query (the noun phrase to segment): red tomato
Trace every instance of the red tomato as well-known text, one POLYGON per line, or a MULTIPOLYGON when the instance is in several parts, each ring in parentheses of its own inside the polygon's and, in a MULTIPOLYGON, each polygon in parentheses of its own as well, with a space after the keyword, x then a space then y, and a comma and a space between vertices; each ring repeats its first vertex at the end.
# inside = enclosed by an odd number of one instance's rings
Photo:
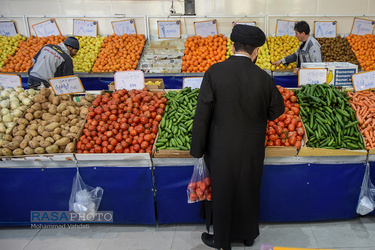
POLYGON ((274 142, 272 141, 268 141, 267 144, 267 146, 274 146, 274 142))
POLYGON ((269 136, 269 140, 271 141, 275 141, 278 137, 274 134, 273 134, 269 136))
POLYGON ((297 148, 298 150, 301 146, 301 141, 299 140, 297 140, 295 144, 295 145, 297 148))
POLYGON ((140 146, 142 149, 146 149, 148 147, 149 143, 150 142, 144 141, 143 141, 140 146))
POLYGON ((294 131, 295 129, 295 125, 292 123, 291 122, 288 126, 288 130, 290 131, 294 131))
POLYGON ((281 146, 281 140, 279 139, 277 139, 274 141, 274 145, 277 146, 281 146))
POLYGON ((140 149, 140 145, 139 144, 135 144, 133 147, 134 151, 138 152, 140 149))
POLYGON ((115 149, 116 153, 123 153, 123 147, 119 144, 117 145, 116 145, 115 149))
POLYGON ((292 146, 295 145, 296 141, 296 137, 294 136, 293 136, 289 138, 289 142, 291 146, 292 144, 292 146))
POLYGON ((305 134, 305 132, 303 128, 304 127, 298 127, 297 130, 297 134, 301 136, 305 134))

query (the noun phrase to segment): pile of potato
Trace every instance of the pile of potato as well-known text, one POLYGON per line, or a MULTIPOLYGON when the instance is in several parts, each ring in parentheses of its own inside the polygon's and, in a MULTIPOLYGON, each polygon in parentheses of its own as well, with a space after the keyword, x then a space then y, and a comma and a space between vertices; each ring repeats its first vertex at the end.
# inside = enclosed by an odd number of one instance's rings
POLYGON ((88 109, 95 97, 87 93, 84 99, 82 97, 80 102, 75 102, 71 101, 69 96, 57 96, 47 88, 42 88, 40 93, 34 96, 34 103, 26 109, 25 116, 16 120, 16 125, 10 133, 4 135, 0 142, 0 153, 4 156, 11 156, 38 154, 71 153, 75 151, 75 144, 74 140, 77 136, 84 124, 88 113, 88 109))

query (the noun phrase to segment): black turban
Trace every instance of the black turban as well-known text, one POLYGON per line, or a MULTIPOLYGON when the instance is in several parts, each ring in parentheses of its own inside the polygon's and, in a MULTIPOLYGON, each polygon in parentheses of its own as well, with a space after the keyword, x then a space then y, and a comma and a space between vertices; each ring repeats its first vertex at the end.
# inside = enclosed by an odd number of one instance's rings
POLYGON ((259 47, 263 45, 266 41, 266 37, 264 33, 260 28, 253 26, 246 25, 240 24, 236 24, 233 28, 230 38, 233 42, 239 42, 244 44, 248 44, 255 47, 259 47))

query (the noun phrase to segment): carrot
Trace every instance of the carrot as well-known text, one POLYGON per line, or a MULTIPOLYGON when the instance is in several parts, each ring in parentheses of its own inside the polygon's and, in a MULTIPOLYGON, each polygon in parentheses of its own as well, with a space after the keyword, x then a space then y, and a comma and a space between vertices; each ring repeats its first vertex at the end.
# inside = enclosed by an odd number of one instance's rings
POLYGON ((373 112, 375 112, 375 108, 368 108, 368 111, 373 112))
MULTIPOLYGON (((373 119, 369 118, 363 123, 365 126, 371 123, 373 121, 371 120, 373 119)), ((371 128, 370 126, 369 128, 371 128)))
POLYGON ((369 139, 371 138, 369 132, 367 131, 365 131, 365 134, 366 138, 370 144, 371 149, 373 146, 372 141, 369 139))

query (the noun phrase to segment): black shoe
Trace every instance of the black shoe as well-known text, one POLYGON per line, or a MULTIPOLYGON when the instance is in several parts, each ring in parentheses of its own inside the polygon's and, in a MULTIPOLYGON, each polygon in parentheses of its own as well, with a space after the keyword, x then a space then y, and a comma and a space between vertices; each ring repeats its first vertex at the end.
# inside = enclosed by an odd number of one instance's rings
MULTIPOLYGON (((201 238, 204 244, 210 247, 215 248, 217 248, 214 245, 214 236, 210 234, 204 232, 203 234, 202 232, 201 238)), ((228 247, 223 248, 219 248, 217 249, 227 250, 231 250, 231 246, 229 245, 228 247)))
POLYGON ((244 240, 244 245, 249 247, 254 245, 254 240, 244 240))

